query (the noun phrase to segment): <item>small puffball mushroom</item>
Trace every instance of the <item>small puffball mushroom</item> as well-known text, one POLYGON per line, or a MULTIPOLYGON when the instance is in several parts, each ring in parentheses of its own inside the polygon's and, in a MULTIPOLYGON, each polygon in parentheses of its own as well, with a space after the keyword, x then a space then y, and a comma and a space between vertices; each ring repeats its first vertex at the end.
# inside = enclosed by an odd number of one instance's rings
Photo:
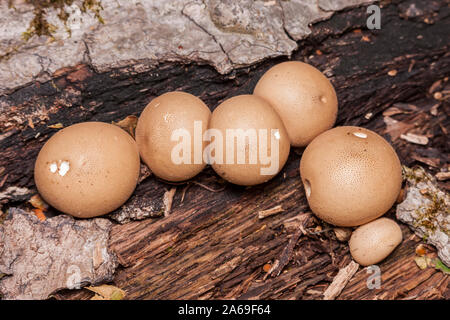
POLYGON ((133 138, 123 130, 115 125, 98 122, 86 122, 73 125, 63 129, 52 136, 44 145, 40 151, 35 163, 34 178, 38 191, 45 201, 60 211, 81 218, 86 218, 98 216, 108 213, 118 208, 130 197, 136 186, 139 177, 140 163, 138 148, 133 138))
POLYGON ((360 127, 345 126, 334 128, 323 133, 314 139, 308 146, 303 153, 300 165, 300 173, 310 208, 319 218, 333 225, 347 227, 360 225, 378 218, 391 208, 400 192, 402 181, 402 171, 400 162, 396 153, 389 143, 383 138, 374 132, 360 127))
POLYGON ((213 111, 209 129, 211 145, 207 147, 212 155, 209 160, 214 170, 224 179, 235 184, 249 186, 266 182, 276 175, 283 167, 289 155, 290 145, 288 136, 282 121, 270 104, 261 98, 253 95, 243 95, 233 97, 223 102, 213 111))
POLYGON ((319 134, 331 128, 334 124, 336 119, 338 107, 338 102, 336 93, 330 81, 316 68, 303 62, 292 61, 278 64, 267 71, 258 82, 254 90, 254 94, 263 98, 269 102, 279 114, 285 125, 290 139, 291 145, 296 147, 305 146, 319 134))
POLYGON ((136 131, 136 139, 141 157, 155 175, 165 180, 175 182, 187 180, 193 177, 203 170, 206 164, 203 158, 204 145, 203 136, 208 127, 211 111, 200 99, 191 94, 183 92, 168 92, 152 100, 145 108, 138 120, 136 131))
POLYGON ((353 259, 361 265, 366 266, 375 264, 385 259, 402 241, 402 231, 398 224, 393 220, 386 218, 380 218, 359 227, 353 232, 349 242, 350 251, 353 259))

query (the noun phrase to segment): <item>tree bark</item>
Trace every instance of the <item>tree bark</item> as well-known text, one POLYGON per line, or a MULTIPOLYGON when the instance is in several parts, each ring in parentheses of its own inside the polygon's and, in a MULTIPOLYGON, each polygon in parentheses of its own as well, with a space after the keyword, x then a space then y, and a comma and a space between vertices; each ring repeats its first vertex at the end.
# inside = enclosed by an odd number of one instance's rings
MULTIPOLYGON (((199 299, 220 298, 257 299, 319 299, 340 268, 347 265, 351 259, 347 244, 336 240, 328 225, 313 219, 292 250, 290 260, 278 276, 272 274, 266 278, 262 267, 267 263, 271 266, 280 258, 294 233, 298 215, 309 211, 298 170, 302 149, 293 149, 282 172, 269 182, 259 186, 244 188, 224 183, 209 167, 193 180, 182 199, 184 185, 178 186, 169 216, 113 225, 109 247, 117 254, 122 267, 116 273, 114 284, 126 291, 128 299, 199 299), (258 212, 280 205, 284 211, 263 219, 258 219, 258 212), (219 190, 224 185, 224 191, 212 192, 201 185, 219 190)), ((448 52, 449 8, 444 1, 415 1, 393 1, 382 8, 382 29, 371 31, 365 28, 367 8, 355 8, 337 13, 329 20, 312 26, 313 34, 301 42, 291 59, 308 62, 323 71, 333 81, 339 100, 338 125, 358 125, 374 130, 392 141, 404 165, 417 164, 417 156, 437 158, 440 166, 429 168, 434 173, 447 162, 449 149, 447 137, 449 106, 447 101, 434 99, 428 88, 441 79, 440 86, 445 88, 450 70, 450 56, 448 52), (414 145, 392 136, 385 124, 382 112, 397 103, 407 103, 417 108, 399 115, 400 122, 410 124, 422 133, 431 135, 427 146, 414 145), (421 10, 414 17, 409 10, 411 3, 421 10), (430 108, 439 103, 437 116, 431 115, 430 108)), ((0 97, 0 103, 10 105, 12 112, 31 115, 39 113, 39 105, 53 106, 51 112, 42 114, 42 122, 31 125, 24 123, 1 135, 0 165, 3 169, 3 188, 10 186, 33 188, 33 171, 34 159, 45 141, 56 131, 47 125, 61 123, 65 126, 82 121, 117 121, 129 115, 138 115, 152 98, 167 91, 183 90, 199 96, 213 109, 223 100, 235 95, 251 93, 257 81, 268 68, 287 59, 275 58, 225 76, 206 65, 185 65, 165 63, 150 71, 138 72, 132 66, 98 74, 86 65, 77 66, 45 83, 24 87, 7 96, 0 97)), ((370 275, 362 267, 344 289, 338 299, 384 299, 415 298, 440 299, 449 297, 447 276, 435 269, 420 270, 414 263, 414 248, 421 241, 403 224, 404 242, 381 264, 382 283, 380 289, 369 290, 365 282, 370 275)), ((143 198, 162 204, 164 191, 173 187, 150 176, 139 185, 132 199, 143 198)), ((82 291, 61 293, 59 298, 88 298, 88 292, 82 291)))

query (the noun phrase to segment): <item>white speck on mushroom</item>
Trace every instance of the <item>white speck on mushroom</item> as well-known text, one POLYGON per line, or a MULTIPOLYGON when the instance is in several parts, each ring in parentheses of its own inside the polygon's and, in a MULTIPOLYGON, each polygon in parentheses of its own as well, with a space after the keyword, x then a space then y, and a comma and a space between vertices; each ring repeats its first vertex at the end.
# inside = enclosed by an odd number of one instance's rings
POLYGON ((275 131, 274 135, 277 140, 279 140, 281 137, 279 131, 277 131, 279 130, 275 131))
POLYGON ((55 173, 56 172, 58 168, 56 163, 51 163, 49 168, 52 173, 55 173))
POLYGON ((353 135, 360 138, 365 138, 363 139, 367 138, 367 134, 360 132, 354 132, 353 135))
POLYGON ((60 164, 58 174, 59 172, 59 175, 63 176, 69 171, 70 167, 70 163, 67 161, 62 161, 60 164))

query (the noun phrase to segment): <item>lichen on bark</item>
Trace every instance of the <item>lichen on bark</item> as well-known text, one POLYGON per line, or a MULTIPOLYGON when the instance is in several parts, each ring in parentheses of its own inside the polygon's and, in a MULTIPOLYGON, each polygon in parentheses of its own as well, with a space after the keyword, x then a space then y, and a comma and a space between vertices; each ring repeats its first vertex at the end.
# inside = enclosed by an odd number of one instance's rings
MULTIPOLYGON (((47 21, 47 10, 52 9, 57 10, 59 19, 64 23, 67 32, 71 35, 71 31, 67 25, 67 21, 70 15, 65 8, 72 5, 77 2, 74 0, 24 0, 23 2, 27 3, 33 6, 34 17, 31 21, 27 30, 23 35, 24 40, 28 40, 35 35, 52 37, 57 27, 47 21)), ((102 9, 101 0, 84 0, 77 3, 81 11, 84 13, 91 11, 100 22, 103 23, 103 19, 99 13, 102 9)), ((14 7, 14 0, 8 0, 8 5, 10 8, 14 7)))
POLYGON ((405 166, 403 167, 404 177, 407 182, 407 192, 405 200, 397 206, 396 213, 397 218, 411 227, 417 235, 421 237, 427 242, 433 245, 437 248, 440 259, 448 266, 450 266, 450 197, 448 193, 439 189, 433 176, 429 174, 421 167, 410 168, 405 166))

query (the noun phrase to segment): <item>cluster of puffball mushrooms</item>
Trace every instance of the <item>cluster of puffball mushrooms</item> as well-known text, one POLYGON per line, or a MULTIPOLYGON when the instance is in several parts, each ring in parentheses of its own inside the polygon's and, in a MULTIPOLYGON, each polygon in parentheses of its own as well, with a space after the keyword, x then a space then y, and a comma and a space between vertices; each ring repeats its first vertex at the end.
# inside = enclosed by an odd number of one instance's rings
MULTIPOLYGON (((199 98, 185 92, 169 92, 153 99, 144 109, 138 120, 135 139, 116 125, 99 122, 79 123, 60 130, 45 143, 36 159, 34 175, 37 188, 44 200, 60 211, 79 218, 88 218, 107 214, 120 207, 131 196, 138 182, 141 159, 157 177, 170 182, 184 181, 193 178, 209 163, 217 174, 231 183, 248 186, 264 183, 276 175, 285 164, 291 147, 305 147, 300 163, 300 174, 310 208, 315 215, 327 223, 340 227, 358 227, 350 237, 349 244, 352 256, 361 266, 375 264, 387 257, 402 240, 401 228, 391 219, 379 218, 391 208, 400 192, 402 180, 401 165, 396 152, 386 140, 374 132, 360 127, 347 126, 332 128, 337 118, 338 102, 335 90, 329 80, 316 68, 301 62, 292 61, 278 64, 267 71, 258 82, 252 95, 239 95, 224 101, 212 112, 199 98), (227 129, 264 130, 269 137, 275 132, 278 149, 268 146, 268 150, 278 161, 278 169, 268 174, 261 174, 261 169, 268 165, 259 157, 253 163, 230 161, 209 161, 202 156, 212 138, 205 133, 213 128, 225 136, 227 129), (173 162, 173 150, 178 144, 173 138, 173 133, 180 128, 194 136, 199 133, 206 139, 186 144, 190 149, 182 151, 189 161, 173 162)), ((261 149, 261 139, 258 147, 247 143, 239 150, 227 144, 223 151, 223 157, 236 160, 239 151, 249 158, 254 148, 261 149)))

